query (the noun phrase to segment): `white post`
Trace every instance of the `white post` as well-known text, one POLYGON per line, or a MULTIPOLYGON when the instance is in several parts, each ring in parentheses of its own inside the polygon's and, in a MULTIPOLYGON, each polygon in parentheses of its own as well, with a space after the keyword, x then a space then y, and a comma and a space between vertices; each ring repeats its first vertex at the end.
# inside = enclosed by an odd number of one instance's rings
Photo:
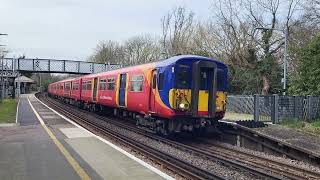
POLYGON ((2 86, 1 99, 4 99, 4 94, 5 96, 4 90, 5 92, 5 88, 4 85, 5 87, 4 80, 4 66, 3 68, 4 64, 4 61, 3 63, 4 59, 3 58, 5 57, 1 56, 1 68, 2 66, 1 71, 1 82, 2 86))
POLYGON ((284 72, 283 77, 283 95, 286 95, 286 91, 287 77, 287 64, 288 48, 288 28, 286 28, 284 34, 285 32, 285 42, 284 57, 284 65, 283 74, 284 72))

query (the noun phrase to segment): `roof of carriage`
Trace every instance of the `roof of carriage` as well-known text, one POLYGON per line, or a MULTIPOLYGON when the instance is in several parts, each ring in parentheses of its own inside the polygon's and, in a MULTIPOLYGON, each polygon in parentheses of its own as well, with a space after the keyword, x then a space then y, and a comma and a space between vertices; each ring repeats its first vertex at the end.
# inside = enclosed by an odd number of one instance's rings
POLYGON ((174 64, 178 61, 183 59, 186 60, 194 60, 195 58, 199 60, 206 60, 213 61, 217 63, 218 67, 226 68, 227 67, 224 63, 213 58, 203 57, 204 56, 190 55, 177 55, 179 56, 174 56, 167 59, 162 60, 150 63, 133 66, 123 68, 110 71, 97 73, 93 74, 90 74, 74 78, 72 78, 60 81, 58 82, 66 82, 70 81, 77 80, 80 78, 82 78, 87 79, 96 77, 100 75, 106 75, 119 72, 126 72, 133 71, 137 69, 147 68, 158 67, 162 67, 169 66, 174 64))
POLYGON ((182 59, 187 60, 192 60, 196 58, 198 60, 206 60, 213 61, 219 65, 221 67, 226 67, 226 65, 222 62, 217 60, 217 59, 205 57, 204 56, 192 55, 177 55, 179 56, 174 56, 165 60, 159 61, 154 63, 157 63, 157 66, 166 66, 171 65, 182 59))
POLYGON ((169 66, 174 64, 178 61, 182 59, 189 60, 187 59, 193 60, 191 59, 207 60, 216 62, 219 67, 226 68, 227 66, 222 62, 212 58, 202 57, 204 56, 190 55, 181 55, 177 56, 174 56, 170 58, 154 62, 150 63, 133 66, 123 68, 110 71, 106 72, 104 72, 82 76, 84 78, 90 78, 94 77, 98 75, 102 75, 117 72, 123 72, 130 71, 143 68, 156 67, 162 67, 169 66))

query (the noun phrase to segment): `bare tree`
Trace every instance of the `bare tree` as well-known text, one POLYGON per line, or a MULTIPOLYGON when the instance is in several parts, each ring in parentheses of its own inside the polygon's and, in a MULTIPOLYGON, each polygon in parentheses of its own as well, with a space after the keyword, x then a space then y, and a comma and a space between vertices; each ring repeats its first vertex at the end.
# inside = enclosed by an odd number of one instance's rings
POLYGON ((319 27, 320 25, 320 0, 307 0, 306 3, 304 3, 303 7, 305 11, 305 13, 303 19, 304 20, 311 26, 315 26, 319 27))
POLYGON ((247 8, 250 13, 249 15, 253 20, 253 22, 259 25, 259 27, 263 28, 262 33, 261 40, 258 39, 258 44, 261 49, 263 53, 260 55, 259 60, 263 63, 260 63, 260 73, 263 83, 262 94, 268 94, 270 89, 271 83, 270 81, 272 69, 267 69, 269 68, 276 67, 279 62, 275 61, 275 57, 277 59, 281 57, 279 53, 285 42, 284 34, 281 35, 274 30, 275 28, 282 29, 285 31, 290 32, 290 28, 294 25, 293 15, 297 10, 300 4, 300 0, 291 0, 284 3, 279 0, 256 0, 247 4, 247 8), (279 8, 281 7, 287 11, 286 13, 279 13, 279 8), (257 7, 254 11, 252 7, 257 7), (281 19, 285 19, 282 23, 281 19), (263 18, 267 16, 269 18, 263 18), (280 18, 284 15, 285 17, 280 18))
POLYGON ((174 9, 165 16, 162 19, 162 37, 161 42, 163 50, 166 56, 171 56, 177 54, 185 54, 191 52, 189 51, 188 42, 191 40, 193 28, 194 14, 193 12, 188 12, 185 8, 181 7, 179 7, 174 9))
POLYGON ((89 59, 89 61, 100 63, 115 63, 119 64, 120 61, 120 63, 124 63, 123 60, 123 49, 118 42, 113 41, 109 40, 110 41, 102 41, 96 46, 94 54, 89 59))
POLYGON ((216 27, 213 31, 214 36, 218 37, 218 42, 219 46, 223 47, 221 54, 223 54, 225 61, 232 67, 244 67, 253 70, 258 70, 259 77, 262 82, 262 94, 268 94, 272 83, 271 80, 275 82, 279 82, 280 73, 279 68, 279 64, 281 57, 279 52, 283 49, 284 41, 284 37, 281 33, 274 31, 274 28, 288 29, 292 26, 294 21, 292 20, 299 4, 299 0, 292 0, 284 2, 279 0, 255 0, 247 2, 248 1, 234 0, 220 0, 216 2, 215 9, 218 9, 215 13, 216 18, 213 22, 216 27), (288 10, 286 13, 279 13, 279 8, 288 10), (264 28, 259 34, 257 31, 257 27, 264 28))
POLYGON ((154 61, 159 60, 161 51, 156 39, 152 38, 148 35, 144 35, 146 36, 139 36, 133 37, 128 40, 124 43, 125 54, 125 58, 127 61, 128 65, 133 65, 151 62, 154 61))

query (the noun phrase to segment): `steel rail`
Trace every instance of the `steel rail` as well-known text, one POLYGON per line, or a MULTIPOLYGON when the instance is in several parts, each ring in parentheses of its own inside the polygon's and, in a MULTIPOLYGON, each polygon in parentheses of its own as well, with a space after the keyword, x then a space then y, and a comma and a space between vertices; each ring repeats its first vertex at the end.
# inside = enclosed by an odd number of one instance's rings
MULTIPOLYGON (((232 149, 219 150, 219 149, 212 150, 201 148, 197 146, 188 145, 167 139, 151 133, 148 131, 132 126, 131 124, 120 122, 118 118, 117 120, 101 116, 95 114, 91 114, 101 120, 110 122, 128 130, 133 131, 140 134, 177 148, 182 149, 201 156, 205 156, 211 160, 216 160, 230 166, 244 170, 263 177, 277 179, 282 179, 283 177, 287 177, 293 179, 303 179, 307 178, 314 179, 319 179, 320 175, 319 173, 303 168, 296 167, 285 163, 272 160, 263 157, 240 151, 236 152, 239 157, 231 154, 232 149), (239 155, 246 155, 247 158, 239 156, 239 155)), ((75 106, 67 105, 73 107, 75 106)), ((79 110, 84 111, 85 110, 79 110)))
POLYGON ((181 160, 166 153, 156 149, 146 144, 144 144, 124 135, 122 135, 111 129, 96 122, 86 118, 80 114, 75 114, 71 112, 69 108, 64 108, 60 104, 58 105, 48 100, 45 101, 56 110, 65 115, 69 118, 83 126, 90 129, 92 132, 97 131, 105 136, 108 136, 124 145, 128 146, 136 151, 146 155, 147 157, 152 159, 161 164, 166 166, 169 169, 188 179, 225 179, 225 178, 208 171, 204 170, 193 165, 187 162, 181 160))
MULTIPOLYGON (((174 141, 170 140, 171 139, 164 138, 141 129, 123 122, 119 121, 119 119, 113 119, 105 117, 100 116, 95 114, 91 114, 91 115, 100 120, 110 122, 112 121, 112 124, 115 124, 120 127, 134 132, 155 140, 159 141, 163 143, 174 147, 191 153, 199 155, 200 157, 204 157, 212 161, 217 161, 227 166, 228 167, 233 167, 244 171, 249 172, 258 176, 271 179, 282 179, 283 177, 276 174, 273 174, 268 171, 258 168, 251 166, 246 166, 241 162, 228 158, 226 158, 220 155, 216 154, 209 153, 203 150, 174 141)), ((88 112, 84 110, 77 109, 76 111, 73 106, 65 103, 62 105, 67 106, 71 108, 66 108, 70 111, 75 110, 74 114, 79 114, 79 112, 81 112, 87 114, 88 112)))
POLYGON ((217 153, 224 156, 224 157, 229 158, 238 159, 238 160, 256 167, 262 168, 266 168, 266 166, 270 170, 275 173, 280 174, 291 179, 298 179, 302 180, 307 178, 308 179, 319 179, 320 177, 320 173, 305 168, 299 167, 275 160, 269 159, 265 157, 257 155, 251 153, 238 150, 225 147, 215 143, 210 143, 210 142, 197 139, 197 143, 191 146, 197 147, 203 150, 207 151, 211 153, 217 153), (202 141, 202 144, 198 143, 202 141), (212 145, 210 146, 207 145, 212 145))

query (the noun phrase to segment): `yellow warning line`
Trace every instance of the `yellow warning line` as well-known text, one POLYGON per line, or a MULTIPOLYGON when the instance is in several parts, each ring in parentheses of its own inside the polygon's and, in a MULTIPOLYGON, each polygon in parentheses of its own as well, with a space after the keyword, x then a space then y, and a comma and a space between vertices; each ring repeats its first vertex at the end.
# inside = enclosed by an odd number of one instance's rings
POLYGON ((67 160, 80 177, 81 179, 85 180, 89 180, 91 179, 88 175, 81 167, 78 163, 71 155, 58 139, 56 137, 53 133, 45 124, 43 120, 40 116, 36 111, 28 98, 28 101, 32 109, 40 122, 42 126, 46 131, 50 137, 67 160))

